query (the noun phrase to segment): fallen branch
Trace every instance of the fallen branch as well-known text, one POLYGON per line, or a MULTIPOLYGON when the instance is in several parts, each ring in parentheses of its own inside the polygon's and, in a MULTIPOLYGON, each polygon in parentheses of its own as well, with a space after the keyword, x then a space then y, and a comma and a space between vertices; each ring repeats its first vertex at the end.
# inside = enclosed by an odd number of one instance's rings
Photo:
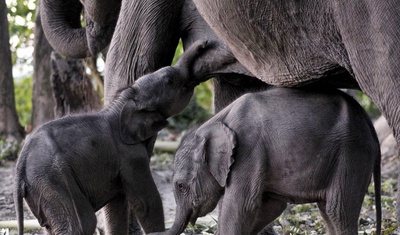
POLYGON ((154 148, 160 150, 174 152, 178 148, 179 144, 179 142, 177 141, 156 141, 155 144, 154 148))
MULTIPOLYGON (((33 220, 24 220, 24 228, 27 229, 40 229, 41 227, 36 219, 31 219, 33 220)), ((10 220, 8 221, 0 221, 0 228, 11 228, 16 229, 18 226, 17 220, 10 220)))

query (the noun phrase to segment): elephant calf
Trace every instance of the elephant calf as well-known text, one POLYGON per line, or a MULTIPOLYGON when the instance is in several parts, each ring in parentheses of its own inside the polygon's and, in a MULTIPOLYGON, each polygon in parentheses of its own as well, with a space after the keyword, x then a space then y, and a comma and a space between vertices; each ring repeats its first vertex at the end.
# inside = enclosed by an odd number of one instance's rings
POLYGON ((197 57, 206 47, 206 43, 200 42, 189 49, 181 58, 176 66, 164 68, 138 79, 132 87, 125 88, 110 106, 95 114, 69 116, 46 123, 29 136, 20 154, 16 168, 14 199, 19 223, 19 234, 23 234, 23 219, 22 202, 24 198, 35 216, 50 234, 81 235, 93 235, 96 224, 95 212, 104 206, 106 217, 106 229, 108 234, 127 234, 128 212, 128 204, 132 207, 145 233, 165 231, 162 202, 149 168, 149 160, 157 132, 167 124, 167 118, 182 111, 188 103, 193 93, 196 82, 192 79, 190 66, 197 57))
POLYGON ((247 94, 239 98, 197 129, 188 131, 175 155, 173 183, 175 198, 177 202, 177 213, 174 224, 167 234, 178 234, 185 228, 189 221, 194 223, 199 216, 204 216, 215 208, 221 197, 217 234, 226 235, 235 235, 256 234, 281 214, 289 203, 304 203, 317 202, 322 215, 327 224, 327 229, 331 235, 357 235, 358 219, 364 197, 373 172, 375 184, 378 231, 380 231, 380 148, 375 131, 368 116, 356 101, 339 90, 327 90, 317 91, 305 89, 272 88, 262 92, 247 94))

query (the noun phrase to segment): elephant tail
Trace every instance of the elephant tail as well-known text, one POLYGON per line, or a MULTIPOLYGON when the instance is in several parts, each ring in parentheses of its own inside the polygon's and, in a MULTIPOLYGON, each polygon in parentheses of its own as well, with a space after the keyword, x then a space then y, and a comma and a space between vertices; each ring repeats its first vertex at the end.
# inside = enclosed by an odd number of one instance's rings
POLYGON ((376 233, 377 235, 381 235, 381 226, 382 216, 381 197, 381 156, 380 151, 378 151, 378 155, 375 160, 373 172, 374 187, 375 195, 376 218, 376 233))
POLYGON ((23 235, 24 231, 24 226, 23 207, 23 197, 25 194, 25 185, 20 175, 17 174, 16 177, 15 181, 14 196, 14 200, 17 218, 18 226, 18 233, 19 235, 23 235))

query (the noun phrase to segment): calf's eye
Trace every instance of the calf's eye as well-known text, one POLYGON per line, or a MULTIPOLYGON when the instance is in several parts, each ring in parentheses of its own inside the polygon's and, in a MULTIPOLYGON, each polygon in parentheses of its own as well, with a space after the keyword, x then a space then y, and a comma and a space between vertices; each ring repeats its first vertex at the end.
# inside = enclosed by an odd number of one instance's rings
POLYGON ((180 182, 182 183, 177 183, 177 187, 179 191, 185 193, 183 192, 187 192, 188 188, 185 183, 184 183, 180 182))

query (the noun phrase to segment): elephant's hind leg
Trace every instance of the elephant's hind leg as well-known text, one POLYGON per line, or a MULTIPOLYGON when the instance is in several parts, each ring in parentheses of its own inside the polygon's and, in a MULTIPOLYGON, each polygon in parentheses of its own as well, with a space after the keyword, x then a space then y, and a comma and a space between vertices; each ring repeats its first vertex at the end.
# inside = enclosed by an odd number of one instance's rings
POLYGON ((62 183, 56 179, 44 180, 43 184, 47 187, 29 187, 25 200, 38 220, 41 226, 46 228, 48 234, 55 235, 93 235, 95 230, 96 222, 95 212, 90 204, 80 191, 73 193, 62 183))
POLYGON ((361 207, 362 202, 359 202, 359 200, 348 200, 347 202, 341 202, 340 199, 336 201, 327 202, 325 211, 321 211, 321 214, 327 223, 328 227, 329 235, 352 235, 357 234, 358 230, 358 220, 359 214, 361 207), (350 201, 354 201, 351 204, 350 201))
POLYGON ((60 184, 50 190, 45 190, 41 194, 42 199, 40 203, 43 213, 47 219, 46 228, 50 234, 59 235, 93 235, 95 231, 97 222, 94 209, 86 198, 77 188, 73 188, 60 184))
POLYGON ((84 197, 80 197, 80 200, 70 200, 66 197, 61 199, 61 204, 58 196, 57 201, 51 201, 50 204, 52 209, 47 211, 49 211, 48 215, 50 227, 54 234, 61 235, 90 235, 94 234, 96 227, 97 221, 94 210, 84 197))
POLYGON ((363 174, 363 172, 357 171, 359 175, 355 176, 351 176, 352 169, 348 169, 348 172, 343 173, 342 177, 332 185, 332 188, 327 193, 325 208, 320 202, 319 205, 320 209, 324 218, 328 224, 330 235, 353 235, 358 233, 358 220, 360 213, 364 196, 367 190, 370 174, 363 174), (365 180, 359 178, 357 177, 364 177, 365 180))

